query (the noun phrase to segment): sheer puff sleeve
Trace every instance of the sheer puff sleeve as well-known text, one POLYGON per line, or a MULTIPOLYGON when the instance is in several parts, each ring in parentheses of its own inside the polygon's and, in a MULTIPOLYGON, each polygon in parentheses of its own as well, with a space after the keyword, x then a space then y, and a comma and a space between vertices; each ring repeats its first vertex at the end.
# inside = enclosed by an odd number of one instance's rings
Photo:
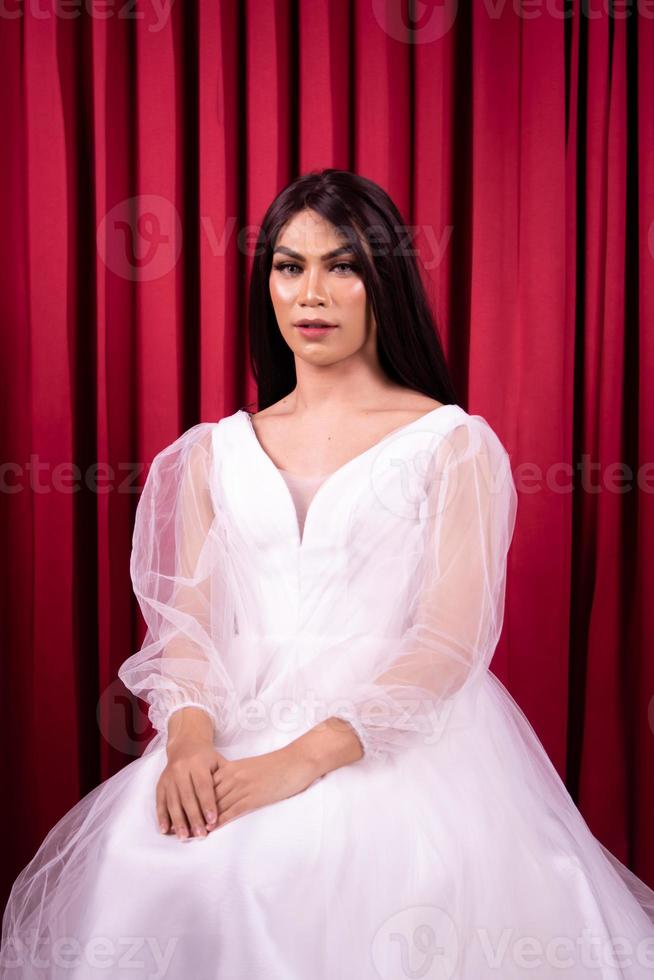
POLYGON ((225 725, 235 697, 232 681, 221 659, 221 643, 233 615, 227 587, 225 531, 219 508, 214 507, 212 492, 212 423, 197 423, 153 459, 136 510, 130 565, 132 585, 148 629, 140 650, 123 663, 117 674, 131 693, 149 703, 148 717, 157 732, 166 735, 168 720, 173 712, 190 705, 200 707, 210 715, 218 729, 225 725))
POLYGON ((377 659, 373 675, 344 694, 345 710, 333 713, 353 725, 367 757, 383 761, 415 743, 434 744, 446 731, 451 713, 463 692, 470 692, 490 664, 503 625, 507 556, 513 533, 517 509, 517 495, 506 450, 488 423, 480 416, 471 416, 440 440, 430 459, 425 486, 425 545, 409 606, 406 628, 399 641, 377 659))

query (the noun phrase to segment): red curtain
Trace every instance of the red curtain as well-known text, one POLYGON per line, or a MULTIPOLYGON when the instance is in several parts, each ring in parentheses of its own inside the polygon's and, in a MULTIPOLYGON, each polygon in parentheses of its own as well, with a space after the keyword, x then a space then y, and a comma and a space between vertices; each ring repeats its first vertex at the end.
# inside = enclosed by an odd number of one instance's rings
POLYGON ((5 0, 0 23, 3 230, 0 265, 5 411, 1 417, 4 584, 1 611, 4 839, 12 841, 7 887, 58 818, 86 793, 140 753, 150 735, 144 705, 133 703, 115 677, 119 664, 141 644, 142 626, 128 574, 131 532, 137 495, 152 456, 190 425, 231 413, 256 395, 246 362, 246 287, 256 227, 272 197, 297 174, 330 165, 354 170, 379 182, 399 204, 424 273, 463 407, 488 419, 510 451, 521 503, 509 570, 505 629, 492 667, 526 713, 594 833, 641 877, 654 886, 654 507, 654 152, 654 23, 646 5, 559 0, 544 5, 426 2, 414 8, 398 0, 199 0, 35 5, 5 0))

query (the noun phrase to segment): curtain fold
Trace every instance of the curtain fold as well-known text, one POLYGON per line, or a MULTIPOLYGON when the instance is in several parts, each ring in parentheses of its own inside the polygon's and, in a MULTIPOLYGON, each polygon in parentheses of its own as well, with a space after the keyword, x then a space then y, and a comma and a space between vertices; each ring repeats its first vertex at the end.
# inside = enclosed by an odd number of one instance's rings
POLYGON ((0 195, 5 222, 0 270, 5 409, 1 416, 5 578, 1 613, 4 785, 10 788, 4 833, 16 841, 2 886, 8 888, 54 822, 84 794, 141 752, 151 734, 145 713, 117 680, 117 666, 141 644, 144 631, 128 576, 135 502, 153 456, 189 426, 230 413, 256 396, 247 364, 247 284, 258 223, 272 197, 297 174, 329 165, 358 171, 384 186, 407 220, 407 245, 416 250, 463 407, 486 418, 508 448, 519 498, 516 532, 510 558, 504 631, 492 667, 521 705, 596 836, 640 877, 654 886, 654 661, 650 654, 654 632, 654 330, 654 20, 633 6, 543 5, 415 5, 381 0, 185 0, 184 4, 151 1, 70 15, 33 13, 27 3, 0 17, 1 118, 5 136, 0 195))

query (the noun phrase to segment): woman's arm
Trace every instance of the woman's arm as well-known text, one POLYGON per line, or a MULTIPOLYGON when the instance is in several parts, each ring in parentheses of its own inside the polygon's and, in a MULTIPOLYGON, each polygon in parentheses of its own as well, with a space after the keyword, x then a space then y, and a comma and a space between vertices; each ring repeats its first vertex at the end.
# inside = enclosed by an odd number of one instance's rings
POLYGON ((214 739, 215 725, 211 714, 204 708, 189 705, 173 711, 168 719, 167 732, 167 746, 174 742, 178 742, 184 738, 203 739, 212 744, 214 739))
POLYGON ((193 707, 203 710, 211 721, 219 724, 233 702, 233 684, 222 661, 225 628, 232 616, 221 515, 214 512, 211 491, 212 454, 211 423, 201 423, 188 430, 154 458, 139 500, 134 526, 130 571, 134 591, 148 629, 141 649, 122 664, 117 673, 128 689, 149 704, 149 717, 155 730, 166 736, 169 720, 177 727, 186 723, 174 718, 181 708, 193 707))
POLYGON ((364 755, 361 741, 350 723, 337 716, 331 716, 291 742, 286 748, 290 758, 297 757, 311 766, 315 779, 333 770, 360 760, 364 755))
POLYGON ((222 515, 214 510, 210 481, 216 465, 212 455, 212 423, 199 423, 155 456, 137 506, 130 569, 134 590, 148 628, 142 648, 120 666, 119 676, 132 692, 149 703, 149 717, 155 729, 166 738, 167 764, 156 787, 156 812, 161 831, 176 830, 178 837, 205 836, 218 817, 212 776, 222 761, 213 744, 214 733, 225 721, 234 699, 233 685, 222 659, 226 628, 233 616, 227 578, 222 515))

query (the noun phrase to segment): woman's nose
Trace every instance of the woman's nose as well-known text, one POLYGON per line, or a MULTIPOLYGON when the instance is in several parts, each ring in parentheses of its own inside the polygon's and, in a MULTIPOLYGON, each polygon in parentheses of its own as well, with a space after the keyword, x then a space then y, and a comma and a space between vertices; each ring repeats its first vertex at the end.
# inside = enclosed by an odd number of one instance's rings
POLYGON ((323 277, 320 269, 309 270, 301 277, 300 286, 300 299, 305 302, 318 299, 323 300, 326 298, 326 291, 323 277))

